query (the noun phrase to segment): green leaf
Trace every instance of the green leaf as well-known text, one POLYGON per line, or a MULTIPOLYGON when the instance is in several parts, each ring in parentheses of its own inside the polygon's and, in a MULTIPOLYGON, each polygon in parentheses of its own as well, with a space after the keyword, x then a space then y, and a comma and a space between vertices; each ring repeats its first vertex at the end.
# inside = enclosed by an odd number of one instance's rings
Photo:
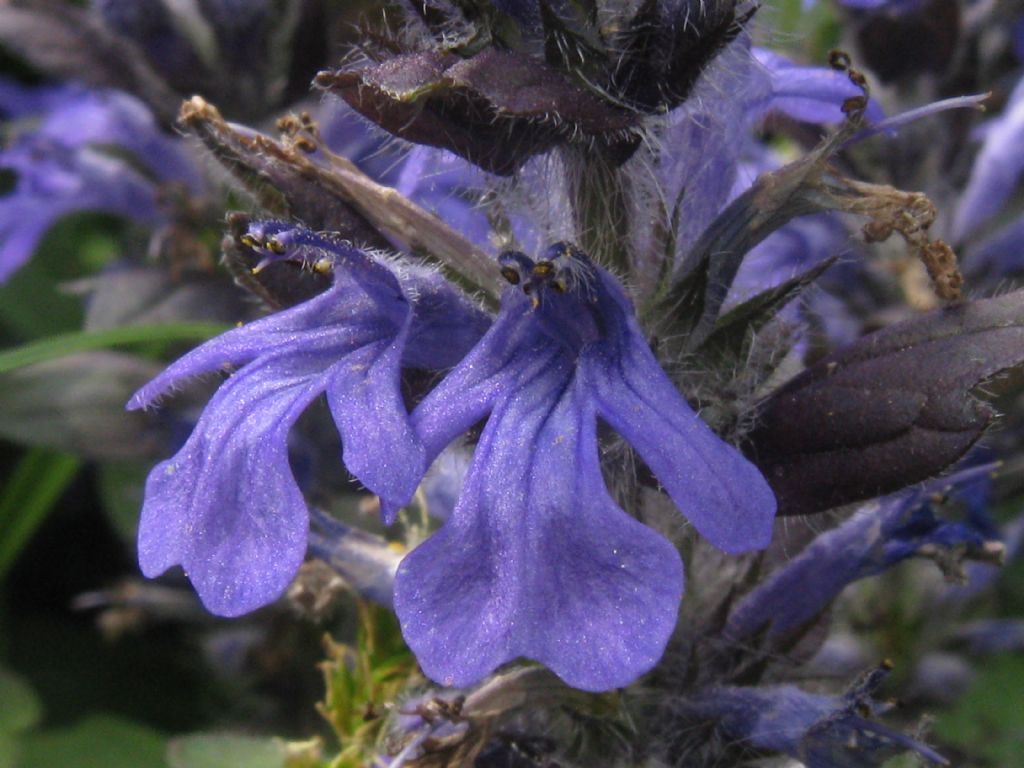
POLYGON ((158 325, 121 327, 96 331, 85 331, 59 335, 28 344, 0 353, 0 373, 5 373, 25 366, 75 353, 124 345, 162 343, 192 340, 205 340, 228 330, 231 326, 215 323, 175 323, 158 325))
POLYGON ((0 667, 0 725, 0 736, 27 730, 38 722, 42 713, 42 707, 39 698, 31 686, 21 677, 8 669, 0 667))
POLYGON ((712 331, 700 347, 701 352, 732 359, 741 357, 751 337, 778 313, 786 305, 836 262, 836 257, 831 257, 775 287, 761 293, 740 304, 718 318, 712 331))
POLYGON ((195 734, 171 739, 167 752, 167 764, 172 768, 284 768, 287 760, 287 750, 284 744, 278 740, 233 734, 195 734))
POLYGON ((78 458, 44 449, 34 449, 27 452, 10 477, 0 496, 0 581, 15 561, 26 543, 51 510, 77 472, 81 463, 78 458))
POLYGON ((18 768, 159 768, 164 768, 165 737, 142 725, 116 717, 104 715, 92 715, 70 727, 29 734, 21 740, 22 756, 18 768))

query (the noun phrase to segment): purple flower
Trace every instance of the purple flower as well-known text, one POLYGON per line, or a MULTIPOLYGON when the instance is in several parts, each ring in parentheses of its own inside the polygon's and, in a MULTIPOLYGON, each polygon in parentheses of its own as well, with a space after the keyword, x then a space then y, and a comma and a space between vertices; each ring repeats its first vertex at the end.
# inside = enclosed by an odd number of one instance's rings
MULTIPOLYGON (((751 186, 757 174, 782 164, 753 139, 753 126, 773 112, 780 112, 794 119, 814 123, 834 123, 843 119, 842 104, 849 98, 861 93, 844 74, 827 68, 801 66, 772 51, 750 46, 749 40, 742 36, 714 60, 697 86, 694 96, 669 115, 661 139, 666 149, 661 159, 658 178, 668 200, 683 197, 677 232, 678 254, 683 256, 728 202, 751 186), (700 190, 700 194, 682 194, 684 190, 700 190), (752 168, 745 160, 755 160, 752 168)), ((885 117, 881 107, 872 98, 865 113, 872 123, 885 117)))
POLYGON ((419 146, 410 151, 404 161, 396 187, 403 195, 425 207, 478 246, 486 248, 490 245, 491 225, 480 203, 484 188, 484 175, 479 169, 447 150, 419 146))
POLYGON ((406 638, 427 675, 447 685, 466 686, 518 655, 541 661, 572 686, 587 690, 603 690, 626 684, 656 664, 672 631, 683 584, 682 563, 671 543, 618 508, 602 479, 597 433, 598 418, 629 441, 701 534, 729 553, 764 547, 770 540, 775 500, 759 471, 716 436, 693 412, 655 360, 635 318, 631 303, 615 280, 572 246, 556 243, 537 264, 519 252, 502 256, 503 273, 514 286, 504 293, 501 312, 486 336, 416 409, 411 422, 425 444, 428 461, 471 426, 487 416, 458 504, 443 528, 404 559, 396 579, 395 604, 406 638))
POLYGON ((1024 80, 1020 80, 1011 95, 1003 115, 991 121, 985 126, 983 143, 972 168, 969 180, 961 198, 953 224, 951 239, 955 242, 960 242, 995 215, 1006 201, 1017 185, 1024 168, 1024 155, 1019 151, 1024 136, 1024 80))
MULTIPOLYGON (((754 47, 751 52, 754 58, 765 70, 770 86, 769 95, 761 107, 766 111, 777 110, 796 120, 812 123, 824 124, 841 122, 845 117, 841 107, 846 99, 861 95, 860 89, 852 83, 846 74, 832 69, 820 67, 809 67, 797 64, 769 49, 754 47)), ((884 113, 878 103, 872 99, 869 103, 865 114, 870 123, 874 123, 884 118, 884 113)))
POLYGON ((112 91, 93 91, 74 85, 37 89, 24 88, 8 82, 0 82, 0 111, 17 120, 42 115, 42 122, 31 132, 17 136, 11 146, 0 153, 0 168, 15 172, 16 178, 13 190, 0 199, 0 281, 8 277, 31 257, 45 233, 62 217, 80 211, 97 211, 122 216, 151 227, 160 224, 167 217, 159 204, 159 184, 178 183, 194 194, 201 190, 201 181, 176 140, 161 133, 150 113, 141 102, 125 94, 112 91), (128 151, 139 162, 142 171, 112 154, 98 149, 100 145, 128 151))
POLYGON ((879 670, 843 696, 814 695, 788 685, 753 688, 723 687, 702 691, 684 706, 696 716, 716 719, 720 730, 728 737, 758 748, 789 754, 810 768, 873 768, 906 751, 911 751, 934 764, 948 765, 948 761, 925 744, 870 719, 870 715, 884 713, 885 709, 869 697, 881 680, 884 670, 879 670))
POLYGON ((147 576, 156 576, 174 564, 182 564, 210 612, 230 616, 245 613, 272 601, 285 589, 305 554, 309 513, 288 461, 288 433, 300 414, 323 392, 343 442, 343 461, 348 470, 389 505, 402 505, 410 500, 425 470, 423 445, 411 426, 399 389, 401 367, 447 367, 480 337, 488 319, 434 273, 411 269, 399 277, 387 264, 330 237, 272 222, 252 226, 244 241, 273 258, 291 258, 333 274, 333 287, 311 300, 222 335, 181 358, 132 397, 129 408, 143 407, 184 379, 230 366, 236 369, 210 401, 187 442, 175 457, 156 466, 148 478, 138 540, 140 566, 147 576))
POLYGON ((973 480, 992 469, 987 465, 964 471, 925 488, 891 496, 865 507, 837 528, 820 536, 802 552, 774 573, 740 602, 729 618, 727 634, 739 641, 766 630, 768 639, 781 636, 815 618, 852 582, 879 574, 910 557, 960 552, 962 556, 982 552, 995 534, 984 521, 969 519, 963 522, 946 521, 938 518, 928 503, 928 493, 936 488, 973 480))

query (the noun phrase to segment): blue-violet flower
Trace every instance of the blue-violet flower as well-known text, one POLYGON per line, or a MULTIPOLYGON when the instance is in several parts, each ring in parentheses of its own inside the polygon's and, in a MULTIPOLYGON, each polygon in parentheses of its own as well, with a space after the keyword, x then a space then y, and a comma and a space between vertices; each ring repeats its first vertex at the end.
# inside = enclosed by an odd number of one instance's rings
POLYGON ((431 462, 451 441, 489 414, 453 514, 440 530, 405 558, 396 577, 395 606, 406 639, 427 675, 447 685, 466 686, 520 655, 542 662, 574 688, 597 691, 625 685, 657 663, 674 627, 683 585, 682 562, 673 544, 620 509, 607 491, 600 467, 597 436, 598 417, 628 440, 702 535, 728 553, 764 547, 770 539, 775 507, 774 495, 756 468, 712 432, 687 404, 649 350, 629 300, 615 279, 574 247, 559 242, 536 263, 519 252, 501 256, 503 276, 515 286, 505 290, 498 318, 476 348, 416 407, 411 420, 431 462))
POLYGON ((273 601, 284 591, 305 556, 309 513, 288 461, 287 438, 292 425, 315 398, 324 393, 342 439, 344 464, 350 472, 391 506, 408 503, 425 471, 424 448, 410 424, 398 384, 401 367, 449 367, 482 335, 487 317, 433 272, 408 270, 400 277, 385 263, 328 236, 274 222, 252 225, 244 241, 271 258, 291 258, 333 272, 333 287, 309 301, 228 332, 190 352, 135 394, 128 407, 143 407, 183 379, 230 366, 237 369, 215 393, 179 454, 155 467, 148 477, 138 539, 140 567, 150 578, 181 563, 207 608, 216 615, 240 615, 273 601))

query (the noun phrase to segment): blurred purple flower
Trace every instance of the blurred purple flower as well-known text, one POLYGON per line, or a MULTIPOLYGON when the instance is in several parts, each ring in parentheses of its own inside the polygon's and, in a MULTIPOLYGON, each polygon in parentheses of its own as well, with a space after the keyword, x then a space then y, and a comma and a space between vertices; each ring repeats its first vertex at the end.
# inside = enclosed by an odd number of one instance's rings
POLYGON ((851 235, 837 216, 825 213, 798 218, 777 230, 747 254, 730 289, 730 303, 738 302, 779 284, 811 268, 830 257, 840 255, 851 249, 851 235))
MULTIPOLYGON (((845 74, 827 68, 802 66, 770 50, 750 46, 748 39, 739 39, 715 60, 697 87, 694 96, 670 114, 662 139, 666 148, 659 169, 659 180, 667 199, 674 199, 683 191, 700 190, 683 196, 677 239, 680 254, 684 254, 728 202, 746 190, 760 173, 782 164, 754 140, 753 127, 775 111, 796 120, 824 124, 835 123, 843 119, 842 105, 848 98, 862 94, 845 74)), ((870 122, 880 121, 886 116, 873 98, 865 112, 870 122)))
POLYGON ((993 539, 992 530, 970 518, 961 523, 938 519, 929 504, 928 493, 937 486, 969 481, 991 470, 991 466, 971 468, 935 484, 931 487, 893 495, 864 507, 841 525, 817 538, 801 553, 781 567, 741 600, 729 617, 727 635, 738 640, 766 631, 768 639, 781 636, 815 618, 852 582, 881 573, 902 561, 915 556, 936 556, 941 551, 963 550, 967 554, 981 552, 993 539))
POLYGON ((838 0, 839 4, 848 8, 867 11, 886 11, 898 14, 906 13, 917 9, 923 4, 923 0, 838 0))
POLYGON ((149 226, 157 226, 167 218, 160 205, 160 185, 178 184, 195 195, 202 190, 202 181, 175 139, 162 133, 144 105, 129 95, 113 91, 95 91, 72 85, 34 89, 0 81, 0 111, 15 121, 41 120, 31 131, 16 136, 12 144, 0 153, 0 167, 15 174, 13 189, 0 199, 0 281, 7 278, 30 258, 45 233, 62 217, 79 211, 97 211, 122 216, 149 226), (111 153, 106 148, 129 152, 138 166, 111 153))
MULTIPOLYGON (((754 58, 767 74, 769 87, 764 100, 759 106, 761 112, 779 111, 796 120, 818 124, 838 123, 846 118, 841 108, 846 99, 862 95, 861 90, 851 82, 846 73, 823 67, 811 67, 800 65, 769 49, 754 47, 751 52, 754 58)), ((876 100, 870 99, 865 115, 869 123, 876 123, 886 116, 876 100)))
POLYGON ((399 192, 432 212, 476 245, 485 248, 490 246, 491 225, 480 203, 485 184, 485 176, 478 168, 447 150, 419 146, 411 150, 404 160, 396 186, 399 192))
POLYGON ((958 207, 952 227, 951 239, 955 242, 961 242, 998 212, 1018 184, 1024 167, 1024 154, 1020 150, 1024 137, 1024 79, 1022 79, 1011 94, 1003 114, 983 126, 983 141, 958 207))
POLYGON ((809 768, 876 768, 902 752, 911 751, 934 764, 947 765, 948 761, 925 744, 870 719, 871 715, 881 714, 886 710, 871 699, 870 695, 878 684, 880 674, 867 676, 867 681, 841 696, 811 694, 789 685, 765 686, 756 688, 724 687, 701 691, 684 706, 696 716, 715 719, 720 730, 728 737, 758 748, 791 755, 809 768))
POLYGON ((728 553, 763 547, 770 540, 775 499, 759 472, 694 414, 654 358, 634 316, 632 305, 616 281, 572 246, 559 243, 537 263, 517 252, 502 256, 503 273, 514 287, 505 291, 500 314, 488 334, 414 411, 412 422, 432 461, 451 440, 488 415, 457 505, 446 525, 404 559, 396 580, 395 604, 406 639, 427 675, 447 685, 466 686, 519 655, 541 661, 573 687, 601 691, 626 684, 657 663, 675 623, 683 578, 680 556, 667 540, 623 512, 609 496, 600 468, 597 439, 598 417, 630 442, 701 534, 728 553))
POLYGON ((398 276, 390 266, 339 241, 282 223, 267 222, 251 226, 247 240, 270 259, 287 258, 333 272, 333 287, 309 301, 227 333, 188 353, 134 395, 128 408, 145 407, 182 380, 229 366, 236 369, 207 405, 188 441, 175 457, 156 466, 149 475, 139 531, 139 559, 143 572, 152 578, 178 562, 183 565, 209 611, 228 616, 243 614, 274 600, 285 589, 305 554, 308 523, 307 507, 289 466, 287 439, 292 425, 315 398, 324 393, 343 441, 343 461, 350 472, 391 506, 409 502, 425 470, 423 446, 410 425, 398 383, 402 366, 443 368, 452 364, 480 337, 488 321, 485 316, 434 273, 410 269, 398 276))
POLYGON ((976 244, 970 244, 965 260, 965 270, 974 283, 983 281, 990 286, 998 285, 1000 281, 1017 276, 1024 270, 1024 218, 1017 218, 976 244))
POLYGON ((981 619, 965 625, 956 632, 956 639, 967 644, 969 652, 975 655, 1017 652, 1024 650, 1024 620, 1017 618, 999 618, 995 619, 981 619))

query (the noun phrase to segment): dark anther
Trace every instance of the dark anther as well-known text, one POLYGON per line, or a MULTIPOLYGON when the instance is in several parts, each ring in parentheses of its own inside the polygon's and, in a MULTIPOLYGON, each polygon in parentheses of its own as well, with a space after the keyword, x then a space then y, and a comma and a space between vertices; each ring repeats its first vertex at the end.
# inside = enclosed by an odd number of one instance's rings
POLYGON ((520 282, 520 276, 519 271, 509 266, 501 267, 500 273, 505 280, 512 285, 518 285, 520 282))
POLYGON ((305 136, 298 136, 293 141, 293 146, 297 149, 307 154, 315 153, 319 148, 315 141, 305 136))
POLYGON ((851 66, 851 60, 849 54, 841 50, 835 49, 829 52, 829 66, 836 70, 845 71, 851 66))
POLYGON ((278 255, 286 253, 286 247, 280 240, 275 237, 270 237, 266 243, 266 248, 278 255))
POLYGON ((533 269, 533 274, 539 277, 544 277, 552 273, 554 269, 554 264, 550 261, 539 261, 533 269))
POLYGON ((863 111, 867 105, 867 99, 863 96, 855 96, 846 98, 841 107, 843 114, 849 114, 855 112, 863 111))

